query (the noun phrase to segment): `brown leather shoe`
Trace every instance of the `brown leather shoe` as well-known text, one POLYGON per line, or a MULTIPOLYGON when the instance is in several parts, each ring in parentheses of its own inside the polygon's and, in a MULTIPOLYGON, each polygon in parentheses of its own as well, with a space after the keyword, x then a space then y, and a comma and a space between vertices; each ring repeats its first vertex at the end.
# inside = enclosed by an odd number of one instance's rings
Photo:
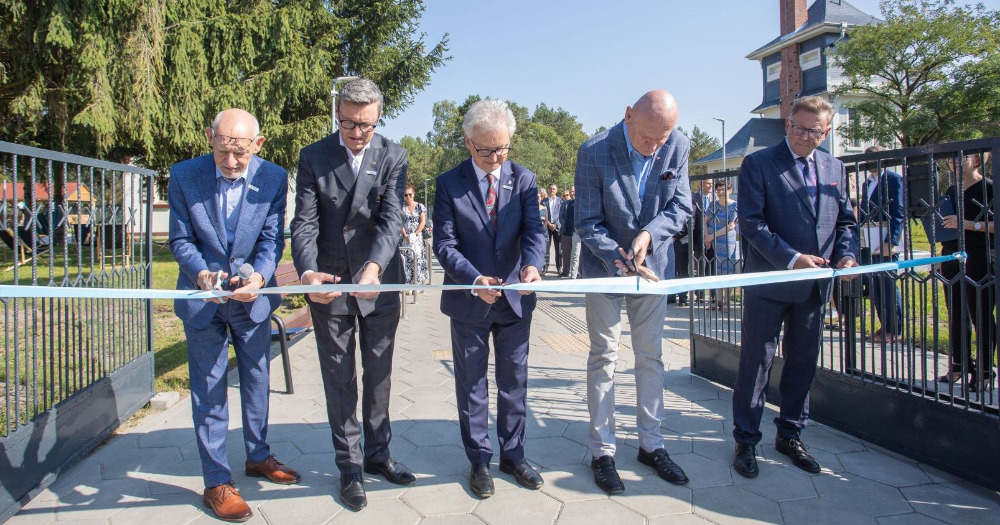
POLYGON ((203 497, 205 504, 212 509, 215 515, 222 520, 232 522, 245 522, 253 516, 252 512, 233 484, 230 482, 215 487, 205 488, 203 497))
POLYGON ((265 477, 274 483, 287 485, 297 483, 300 479, 300 474, 296 471, 280 463, 273 454, 262 461, 257 463, 246 462, 246 475, 253 477, 265 477))

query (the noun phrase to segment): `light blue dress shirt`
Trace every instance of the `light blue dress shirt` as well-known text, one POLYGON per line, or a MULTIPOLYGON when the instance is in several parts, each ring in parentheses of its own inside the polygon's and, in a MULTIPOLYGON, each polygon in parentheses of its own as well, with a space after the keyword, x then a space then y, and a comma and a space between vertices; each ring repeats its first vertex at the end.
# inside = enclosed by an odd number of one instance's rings
POLYGON ((241 208, 246 189, 247 175, 246 169, 235 179, 229 179, 222 174, 217 166, 216 170, 219 205, 226 231, 227 242, 230 247, 233 242, 241 208))
POLYGON ((637 177, 638 190, 640 201, 643 196, 646 182, 653 163, 654 158, 652 155, 648 156, 643 155, 634 149, 629 138, 627 125, 623 124, 625 138, 634 175, 637 177))

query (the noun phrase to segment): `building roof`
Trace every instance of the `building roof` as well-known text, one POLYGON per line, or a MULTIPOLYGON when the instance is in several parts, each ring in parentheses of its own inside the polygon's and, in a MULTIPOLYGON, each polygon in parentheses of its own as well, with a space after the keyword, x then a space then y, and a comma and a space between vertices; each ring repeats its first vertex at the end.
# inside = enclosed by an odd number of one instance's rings
MULTIPOLYGON (((750 154, 778 143, 785 137, 784 124, 783 119, 760 118, 752 118, 726 142, 726 158, 741 158, 750 154)), ((714 161, 719 161, 723 158, 721 148, 709 154, 692 162, 693 165, 699 165, 714 161)))
POLYGON ((815 33, 825 32, 823 28, 835 28, 844 24, 848 26, 881 23, 880 19, 861 11, 845 0, 816 0, 808 9, 808 16, 807 21, 793 32, 779 36, 746 56, 751 59, 758 59, 770 54, 772 50, 776 51, 792 40, 796 40, 800 37, 806 38, 815 33))
MULTIPOLYGON (((89 201, 93 200, 90 191, 85 185, 74 182, 67 182, 64 187, 64 199, 70 201, 89 201)), ((0 182, 0 200, 9 200, 23 201, 26 199, 25 192, 25 187, 26 183, 20 183, 13 184, 9 182, 0 182)), ((35 199, 39 201, 48 201, 51 199, 48 185, 43 183, 34 183, 34 189, 35 199)))

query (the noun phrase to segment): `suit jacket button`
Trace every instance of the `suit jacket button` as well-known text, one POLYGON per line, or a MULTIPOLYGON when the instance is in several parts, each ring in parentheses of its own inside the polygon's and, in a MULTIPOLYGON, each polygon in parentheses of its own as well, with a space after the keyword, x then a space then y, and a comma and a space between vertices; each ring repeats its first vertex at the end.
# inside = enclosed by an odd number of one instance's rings
POLYGON ((230 262, 229 260, 230 263, 234 263, 236 259, 234 258, 230 258, 230 262))
POLYGON ((333 196, 332 199, 335 203, 337 201, 337 197, 335 196, 333 196))
POLYGON ((346 262, 344 258, 340 258, 338 262, 341 264, 344 264, 346 262))

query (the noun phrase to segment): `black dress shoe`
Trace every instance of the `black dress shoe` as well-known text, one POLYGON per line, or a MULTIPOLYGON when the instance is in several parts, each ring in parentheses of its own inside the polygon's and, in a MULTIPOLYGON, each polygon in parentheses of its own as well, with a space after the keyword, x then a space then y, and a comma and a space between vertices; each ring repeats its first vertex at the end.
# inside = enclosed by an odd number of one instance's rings
POLYGON ((390 457, 384 462, 380 463, 370 462, 366 462, 364 466, 364 472, 372 474, 379 474, 383 476, 390 482, 399 485, 408 485, 413 483, 416 479, 414 475, 403 465, 390 457))
POLYGON ((735 456, 733 464, 735 470, 744 477, 749 478, 754 478, 758 476, 759 471, 756 459, 756 455, 755 446, 741 443, 736 443, 735 450, 735 456))
POLYGON ((674 484, 681 485, 686 484, 689 480, 684 471, 671 459, 664 448, 659 448, 651 452, 647 452, 640 447, 637 460, 642 464, 653 467, 658 476, 667 481, 674 484))
POLYGON ((341 502, 348 508, 353 511, 359 511, 367 506, 367 500, 365 490, 363 486, 363 479, 360 473, 352 474, 342 475, 341 480, 341 502))
POLYGON ((599 488, 609 494, 618 494, 624 492, 624 486, 616 469, 613 457, 609 455, 605 455, 598 458, 592 459, 591 467, 594 473, 595 481, 599 488))
POLYGON ((488 498, 493 495, 495 491, 492 477, 490 472, 490 468, 488 463, 473 464, 470 480, 470 488, 473 493, 480 498, 488 498))
POLYGON ((820 473, 821 467, 814 457, 809 454, 800 440, 777 437, 775 447, 777 451, 788 456, 793 459, 793 463, 799 468, 811 473, 820 473))
POLYGON ((523 486, 530 489, 537 489, 542 486, 544 482, 540 474, 523 459, 517 460, 501 460, 499 467, 501 471, 507 474, 513 475, 518 483, 523 486))

